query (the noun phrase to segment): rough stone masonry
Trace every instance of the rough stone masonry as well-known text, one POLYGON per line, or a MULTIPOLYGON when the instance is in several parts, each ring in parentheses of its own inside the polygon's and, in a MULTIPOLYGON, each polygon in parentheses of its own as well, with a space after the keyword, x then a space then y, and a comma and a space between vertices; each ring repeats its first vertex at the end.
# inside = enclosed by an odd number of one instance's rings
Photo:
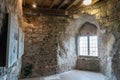
MULTIPOLYGON (((21 21, 22 17, 24 20, 23 27, 23 29, 25 33, 25 54, 23 58, 23 62, 22 73, 21 77, 25 78, 32 77, 40 76, 49 75, 61 72, 67 71, 76 67, 76 63, 77 59, 75 39, 75 35, 77 34, 78 30, 85 22, 89 22, 94 24, 97 26, 99 26, 98 30, 100 39, 100 57, 99 55, 100 61, 100 72, 101 72, 107 76, 112 80, 117 80, 115 79, 120 80, 120 51, 119 47, 120 43, 120 14, 120 1, 118 0, 104 0, 99 3, 96 3, 95 5, 84 8, 74 11, 71 12, 71 14, 75 14, 73 16, 74 19, 72 19, 61 17, 57 17, 42 15, 37 16, 29 15, 24 15, 24 18, 22 16, 22 4, 21 0, 5 0, 6 2, 7 12, 11 12, 17 15, 18 21, 19 21, 21 26, 22 19, 21 21)), ((20 59, 9 69, 4 68, 0 68, 1 75, 0 77, 3 78, 5 77, 9 80, 17 80, 20 71, 17 72, 18 67, 20 70, 21 63, 21 59, 20 59), (16 74, 15 76, 13 75, 16 74)), ((5 3, 3 0, 0 0, 0 12, 6 11, 4 7, 5 3)), ((88 67, 91 67, 91 64, 87 64, 88 67)), ((79 62, 77 65, 80 66, 79 62)))
MULTIPOLYGON (((22 77, 32 77, 48 75, 66 71, 72 69, 76 68, 76 61, 80 61, 79 59, 77 60, 76 48, 75 39, 77 32, 78 34, 78 30, 85 22, 89 22, 94 24, 99 27, 98 28, 98 35, 100 38, 100 48, 99 46, 100 54, 99 58, 100 72, 101 72, 107 76, 112 80, 115 80, 115 76, 119 80, 119 71, 119 67, 118 62, 119 64, 119 57, 118 59, 119 53, 119 49, 118 45, 119 41, 119 30, 120 24, 119 26, 120 16, 120 8, 120 1, 118 0, 105 0, 98 3, 95 4, 95 5, 87 7, 74 11, 71 12, 71 14, 75 14, 73 16, 74 19, 65 18, 61 17, 57 17, 42 15, 37 16, 29 15, 24 15, 24 26, 23 26, 25 34, 25 54, 23 60, 22 77), (24 72, 28 71, 28 73, 24 72)), ((91 69, 91 63, 90 63, 86 65, 91 69)), ((77 65, 79 69, 80 65, 83 65, 78 63, 77 65)), ((94 63, 94 59, 90 59, 93 61, 94 63)), ((87 59, 86 62, 87 64, 87 59)))
MULTIPOLYGON (((1 31, 1 26, 2 28, 5 24, 6 26, 6 24, 8 17, 6 20, 5 14, 8 13, 13 13, 17 20, 18 20, 19 26, 22 22, 22 19, 21 21, 22 15, 22 6, 21 8, 22 4, 22 0, 11 0, 13 1, 9 0, 0 0, 0 33, 1 31)), ((4 67, 0 67, 0 80, 18 80, 19 76, 20 78, 21 64, 21 59, 18 59, 14 65, 9 68, 4 67)))

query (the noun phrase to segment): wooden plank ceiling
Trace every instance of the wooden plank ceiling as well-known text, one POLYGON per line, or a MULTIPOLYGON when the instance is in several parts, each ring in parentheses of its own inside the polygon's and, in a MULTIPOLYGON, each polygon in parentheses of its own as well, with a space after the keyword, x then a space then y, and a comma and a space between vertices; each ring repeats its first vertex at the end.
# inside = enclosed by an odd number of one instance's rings
MULTIPOLYGON (((37 12, 41 12, 45 14, 61 15, 68 15, 68 11, 72 10, 73 9, 77 9, 81 7, 82 5, 83 0, 23 0, 23 8, 30 9, 31 9, 37 12), (32 5, 35 4, 36 6, 36 8, 33 8, 32 5)), ((100 0, 93 0, 93 3, 95 3, 99 1, 100 0)))

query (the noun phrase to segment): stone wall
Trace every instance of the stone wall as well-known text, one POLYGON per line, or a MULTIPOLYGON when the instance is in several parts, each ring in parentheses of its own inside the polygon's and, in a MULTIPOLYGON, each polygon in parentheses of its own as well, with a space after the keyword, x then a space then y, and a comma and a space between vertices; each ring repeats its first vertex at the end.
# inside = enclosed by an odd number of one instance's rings
POLYGON ((20 59, 18 60, 17 60, 15 64, 11 67, 10 68, 0 67, 0 80, 18 80, 20 76, 21 66, 21 59, 20 59))
POLYGON ((83 57, 80 57, 77 61, 76 69, 81 70, 89 71, 100 72, 100 60, 98 58, 92 57, 87 57, 89 58, 85 57, 87 58, 83 57))
POLYGON ((13 13, 16 18, 17 19, 20 26, 21 28, 22 26, 22 20, 23 16, 22 7, 22 0, 0 0, 3 1, 2 6, 3 4, 2 9, 3 9, 5 9, 1 11, 4 11, 6 13, 13 13), (5 7, 6 8, 4 8, 4 7, 5 7))
MULTIPOLYGON (((57 57, 58 63, 57 61, 58 65, 57 63, 58 67, 58 72, 63 72, 68 71, 72 69, 75 69, 76 67, 77 56, 76 52, 75 37, 73 36, 66 35, 72 32, 66 33, 66 30, 64 34, 63 32, 63 36, 62 34, 60 38, 59 37, 60 41, 58 42, 57 57)), ((67 29, 67 26, 66 27, 67 29)))
MULTIPOLYGON (((85 63, 87 63, 86 65, 82 64, 78 64, 81 62, 79 58, 78 61, 77 68, 80 69, 82 65, 83 68, 84 66, 84 70, 89 68, 90 71, 90 69, 93 70, 91 67, 92 63, 95 63, 96 61, 96 67, 95 65, 94 70, 98 70, 99 71, 98 67, 99 65, 99 61, 100 63, 100 72, 101 72, 107 76, 112 80, 115 80, 114 71, 113 73, 112 64, 112 55, 114 55, 114 53, 110 52, 113 50, 113 46, 115 41, 115 38, 112 32, 110 31, 108 32, 109 29, 107 27, 107 29, 100 25, 99 24, 97 21, 97 19, 95 17, 88 14, 82 14, 79 16, 80 17, 72 21, 71 22, 69 26, 67 26, 66 30, 66 34, 68 37, 68 39, 70 35, 71 36, 76 37, 76 36, 79 32, 79 30, 82 26, 84 24, 87 22, 89 22, 91 24, 95 25, 97 28, 97 33, 99 41, 98 47, 99 49, 99 54, 98 58, 101 60, 97 61, 93 58, 90 58, 90 60, 86 60, 84 57, 85 61, 85 63), (87 64, 87 68, 86 66, 87 64)), ((73 43, 75 43, 74 41, 73 43)))
MULTIPOLYGON (((116 51, 116 53, 113 58, 112 60, 113 62, 112 63, 112 67, 114 70, 115 74, 117 78, 117 80, 120 80, 120 54, 119 49, 120 51, 119 47, 116 51)), ((120 45, 120 41, 118 41, 114 47, 116 47, 113 49, 117 48, 118 45, 120 45)))
MULTIPOLYGON (((4 24, 4 23, 7 24, 4 22, 8 22, 3 20, 5 20, 6 17, 2 16, 6 13, 13 13, 16 18, 17 21, 18 19, 19 26, 21 24, 22 20, 21 21, 22 15, 22 6, 21 8, 22 4, 22 0, 15 0, 17 1, 13 0, 12 1, 10 0, 0 0, 0 33, 2 31, 1 28, 4 24), (15 10, 17 11, 12 11, 15 10)), ((0 67, 0 80, 18 80, 20 74, 21 68, 22 63, 21 65, 21 59, 18 59, 14 65, 9 68, 5 67, 0 67)), ((9 18, 6 19, 7 21, 8 19, 9 18)))
MULTIPOLYGON (((56 44, 57 34, 54 34, 58 31, 56 31, 58 28, 57 24, 58 24, 60 23, 56 22, 57 20, 53 23, 57 23, 55 24, 50 24, 50 23, 47 17, 43 16, 39 15, 41 16, 35 16, 25 15, 24 17, 24 21, 25 21, 23 25, 23 29, 25 33, 25 54, 23 58, 23 63, 22 74, 22 78, 31 77, 42 76, 51 74, 55 74, 56 73, 57 61, 56 56, 57 56, 56 52, 57 42, 56 44)), ((48 18, 52 20, 54 19, 50 18, 48 18)))
MULTIPOLYGON (((79 69, 93 71, 100 71, 100 67, 99 69, 100 65, 100 62, 99 64, 100 60, 98 59, 99 57, 98 58, 92 57, 81 57, 78 52, 78 45, 77 41, 79 40, 77 40, 80 35, 81 34, 82 36, 81 32, 80 32, 82 27, 83 27, 84 24, 89 23, 97 27, 94 28, 94 30, 92 30, 92 33, 90 33, 91 31, 91 30, 87 28, 87 32, 89 32, 89 34, 93 34, 95 34, 99 36, 100 33, 101 35, 101 31, 99 25, 96 20, 93 16, 87 15, 85 14, 84 16, 83 14, 77 19, 73 19, 70 23, 66 28, 66 32, 65 36, 66 34, 69 41, 70 37, 73 37, 74 40, 71 42, 75 45, 74 46, 73 45, 71 49, 73 52, 74 50, 77 58, 74 58, 74 60, 77 64, 76 65, 76 69, 79 69), (92 64, 96 64, 93 69, 92 64)), ((82 35, 87 34, 85 32, 86 28, 82 33, 85 33, 82 35)), ((74 56, 73 53, 72 55, 74 56)))
MULTIPOLYGON (((88 22, 93 24, 97 26, 97 30, 99 38, 99 45, 100 71, 107 76, 112 80, 116 80, 116 76, 118 80, 119 80, 120 73, 119 72, 120 68, 119 70, 120 65, 118 65, 120 61, 119 60, 119 41, 120 35, 119 37, 120 28, 119 30, 120 14, 120 1, 118 0, 103 0, 98 3, 95 4, 95 5, 82 8, 81 9, 76 11, 72 11, 71 13, 74 13, 73 18, 72 20, 61 17, 46 16, 44 15, 37 16, 33 14, 34 15, 25 15, 24 18, 25 23, 23 25, 24 30, 25 34, 25 53, 23 61, 22 77, 26 78, 31 77, 41 76, 53 74, 60 72, 67 71, 67 70, 75 68, 77 57, 76 46, 76 42, 75 38, 79 31, 78 31, 81 26, 85 23, 88 22), (27 72, 29 73, 24 73, 27 72)), ((82 64, 77 64, 78 66, 82 66, 82 64)), ((88 66, 90 69, 91 63, 88 66)), ((94 61, 95 60, 91 61, 94 62, 94 61)))
POLYGON ((112 53, 114 53, 114 55, 112 59, 112 69, 113 69, 115 74, 117 78, 117 80, 120 80, 120 35, 119 37, 120 34, 119 29, 120 31, 119 27, 120 29, 120 23, 115 23, 114 26, 114 31, 113 32, 116 37, 116 41, 114 45, 113 44, 113 48, 112 53))
POLYGON ((66 40, 64 36, 65 32, 65 29, 68 24, 68 22, 67 18, 62 17, 48 16, 40 14, 41 15, 32 15, 26 14, 28 15, 24 15, 24 22, 23 27, 25 34, 25 54, 23 58, 23 66, 21 76, 23 78, 33 77, 40 76, 44 76, 66 71, 75 67, 75 63, 74 58, 77 56, 73 56, 74 54, 76 55, 74 50, 72 50, 72 46, 73 48, 75 44, 70 42, 75 41, 72 38, 68 40, 66 40), (26 73, 27 72, 29 73, 26 73))
MULTIPOLYGON (((5 67, 0 67, 0 80, 18 80, 21 69, 21 59, 17 60, 15 64, 9 68, 5 67)), ((0 13, 0 34, 1 37, 1 32, 3 32, 3 28, 1 28, 2 27, 8 28, 4 26, 9 26, 5 24, 7 24, 7 22, 8 18, 4 16, 6 15, 4 13, 0 13)), ((1 53, 0 52, 0 57, 1 59, 0 60, 2 60, 5 64, 6 62, 6 54, 5 55, 6 52, 4 54, 5 54, 4 56, 3 53, 1 53), (2 59, 3 58, 5 59, 2 59)), ((8 42, 7 41, 5 37, 5 40, 3 37, 4 41, 8 42)), ((4 36, 7 36, 5 33, 4 36)), ((4 49, 4 50, 6 49, 2 48, 0 49, 4 49)), ((2 44, 1 43, 1 45, 2 45, 2 44)), ((1 62, 2 61, 0 61, 0 62, 1 62)), ((4 64, 4 66, 5 66, 5 65, 4 64)))
MULTIPOLYGON (((81 17, 81 13, 84 14, 86 14, 94 16, 96 20, 99 24, 101 32, 99 35, 100 39, 99 38, 99 43, 100 43, 102 44, 98 44, 101 46, 99 50, 100 50, 100 58, 101 72, 108 76, 111 80, 116 80, 114 75, 116 74, 117 75, 117 80, 119 80, 120 78, 118 76, 120 76, 119 72, 119 68, 117 67, 120 67, 119 65, 117 65, 119 62, 119 57, 116 57, 116 55, 119 56, 119 48, 116 48, 120 46, 116 45, 119 43, 119 26, 120 28, 119 24, 120 18, 119 14, 120 16, 120 10, 119 12, 120 8, 120 1, 118 0, 103 0, 96 4, 95 5, 82 8, 77 11, 73 11, 74 13, 73 17, 75 18, 79 18, 80 15, 81 17)), ((85 16, 84 18, 86 18, 85 16)))

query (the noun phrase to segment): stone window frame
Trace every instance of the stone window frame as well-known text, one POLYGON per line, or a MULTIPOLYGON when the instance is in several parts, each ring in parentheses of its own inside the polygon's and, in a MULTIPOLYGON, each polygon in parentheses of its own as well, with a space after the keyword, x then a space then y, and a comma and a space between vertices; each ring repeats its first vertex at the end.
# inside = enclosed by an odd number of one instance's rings
POLYGON ((98 59, 100 55, 100 50, 99 52, 100 46, 100 41, 99 43, 100 39, 99 37, 101 36, 98 34, 100 30, 99 25, 95 20, 89 20, 91 21, 85 20, 81 25, 80 23, 81 26, 79 26, 78 31, 79 31, 76 35, 76 43, 75 41, 76 45, 76 53, 78 58, 93 58, 91 59, 95 58, 93 59, 98 59), (86 35, 96 35, 98 38, 98 56, 83 56, 81 55, 80 57, 78 50, 78 40, 79 36, 85 36, 86 35), (84 26, 82 25, 85 25, 87 23, 91 24, 96 27, 96 34, 83 34, 79 33, 81 28, 84 26))

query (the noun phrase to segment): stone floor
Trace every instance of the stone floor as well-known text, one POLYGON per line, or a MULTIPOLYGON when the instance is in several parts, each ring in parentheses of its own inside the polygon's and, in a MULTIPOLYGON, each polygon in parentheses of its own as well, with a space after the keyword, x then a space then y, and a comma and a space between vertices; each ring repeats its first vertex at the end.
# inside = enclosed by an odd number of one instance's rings
POLYGON ((107 77, 106 78, 103 74, 99 73, 91 72, 85 71, 74 70, 70 71, 63 73, 50 76, 45 77, 41 77, 28 79, 22 79, 25 80, 108 80, 107 77))

